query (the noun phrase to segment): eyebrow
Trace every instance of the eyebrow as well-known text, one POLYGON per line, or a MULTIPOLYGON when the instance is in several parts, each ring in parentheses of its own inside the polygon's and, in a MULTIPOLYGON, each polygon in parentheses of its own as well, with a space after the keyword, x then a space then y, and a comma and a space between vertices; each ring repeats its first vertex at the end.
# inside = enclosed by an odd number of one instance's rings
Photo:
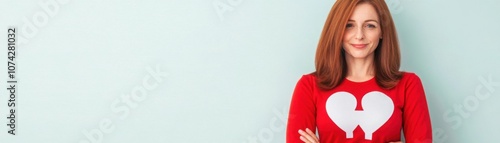
MULTIPOLYGON (((363 22, 368 22, 372 21, 378 23, 380 23, 376 20, 370 19, 366 20, 363 22)), ((355 20, 348 20, 348 22, 355 22, 355 20)))

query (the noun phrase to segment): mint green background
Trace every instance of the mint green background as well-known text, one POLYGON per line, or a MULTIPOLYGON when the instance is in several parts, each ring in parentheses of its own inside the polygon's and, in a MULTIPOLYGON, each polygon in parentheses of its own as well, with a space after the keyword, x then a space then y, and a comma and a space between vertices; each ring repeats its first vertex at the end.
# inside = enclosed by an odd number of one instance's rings
MULTIPOLYGON (((37 26, 37 33, 27 38, 25 32, 18 33, 29 41, 20 42, 18 58, 19 93, 18 98, 18 136, 8 136, 6 126, 0 127, 0 142, 13 142, 17 143, 38 142, 65 143, 82 141, 87 139, 82 132, 98 128, 100 120, 109 119, 113 121, 114 131, 102 135, 102 142, 118 143, 147 142, 204 142, 247 143, 256 138, 257 142, 284 142, 287 111, 293 89, 300 76, 314 70, 314 55, 319 36, 328 13, 334 1, 236 0, 90 0, 86 1, 68 0, 64 1, 50 0, 0 0, 0 25, 3 29, 0 39, 6 39, 6 31, 9 26, 23 27, 26 23, 24 17, 32 23, 34 14, 48 14, 39 3, 52 2, 58 5, 59 9, 53 16, 48 16, 46 25, 37 26), (120 99, 142 83, 144 77, 149 76, 147 68, 158 66, 169 75, 154 90, 150 90, 144 101, 139 102, 126 118, 122 119, 110 107, 115 100, 120 99), (227 4, 233 10, 222 13, 222 20, 212 4, 217 2, 227 4)), ((463 117, 454 111, 454 106, 467 104, 474 97, 476 88, 483 85, 479 79, 491 77, 493 82, 500 82, 500 45, 500 1, 490 0, 469 1, 465 0, 387 0, 398 30, 402 51, 402 70, 415 72, 420 76, 426 91, 434 129, 443 131, 443 135, 435 138, 435 142, 456 143, 483 142, 495 142, 500 130, 500 96, 500 87, 496 86, 490 91, 484 88, 481 92, 491 92, 491 96, 485 100, 477 100, 477 109, 465 111, 471 116, 463 117), (448 111, 448 118, 454 117, 463 121, 454 128, 455 122, 446 121, 443 117, 448 111)), ((0 123, 7 122, 6 90, 2 88, 0 95, 0 123)), ((0 61, 0 75, 6 75, 6 62, 0 61)), ((0 87, 6 87, 5 77, 1 77, 0 87)), ((0 60, 6 60, 6 53, 2 53, 0 60)), ((6 45, 6 40, 0 40, 0 45, 6 45)))

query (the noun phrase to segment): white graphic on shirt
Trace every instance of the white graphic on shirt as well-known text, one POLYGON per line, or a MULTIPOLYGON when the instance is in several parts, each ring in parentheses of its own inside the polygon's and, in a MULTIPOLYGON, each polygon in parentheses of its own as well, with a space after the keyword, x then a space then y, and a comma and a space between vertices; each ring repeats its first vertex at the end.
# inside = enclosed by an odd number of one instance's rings
POLYGON ((372 140, 372 134, 382 126, 392 116, 394 109, 394 105, 392 100, 385 94, 381 92, 376 91, 372 91, 364 95, 361 102, 361 106, 363 109, 363 111, 359 111, 355 110, 357 105, 357 100, 351 93, 347 92, 337 92, 333 94, 327 99, 326 104, 326 110, 328 115, 332 121, 346 133, 346 138, 353 138, 353 132, 355 128, 359 125, 365 133, 365 140, 372 140))

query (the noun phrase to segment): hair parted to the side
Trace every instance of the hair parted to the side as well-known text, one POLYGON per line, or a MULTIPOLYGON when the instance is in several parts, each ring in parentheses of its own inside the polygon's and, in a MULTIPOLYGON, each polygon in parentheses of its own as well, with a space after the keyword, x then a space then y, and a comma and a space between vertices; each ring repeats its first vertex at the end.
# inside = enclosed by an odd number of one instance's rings
POLYGON ((345 28, 348 21, 356 6, 361 3, 369 3, 375 8, 378 13, 382 34, 382 38, 374 52, 374 64, 375 78, 378 85, 383 88, 389 89, 395 86, 402 77, 403 73, 399 71, 400 65, 400 55, 399 44, 396 29, 388 7, 387 6, 384 0, 337 0, 331 10, 325 23, 317 48, 315 60, 315 66, 316 70, 313 74, 317 77, 317 85, 324 90, 329 90, 339 85, 347 75, 347 65, 345 57, 345 52, 342 47, 345 28))

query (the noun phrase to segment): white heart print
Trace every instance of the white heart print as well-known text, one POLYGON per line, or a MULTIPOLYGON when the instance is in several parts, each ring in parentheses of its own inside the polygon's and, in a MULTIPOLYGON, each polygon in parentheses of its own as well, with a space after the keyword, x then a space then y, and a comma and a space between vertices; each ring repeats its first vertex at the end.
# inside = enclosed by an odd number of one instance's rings
POLYGON ((392 116, 394 109, 394 105, 392 100, 385 94, 381 92, 376 91, 372 91, 364 95, 362 99, 361 104, 363 111, 356 111, 357 101, 355 97, 351 93, 347 92, 337 92, 333 94, 327 99, 326 104, 326 110, 328 115, 333 122, 346 133, 346 138, 353 138, 353 132, 355 128, 359 125, 365 133, 365 140, 371 140, 373 132, 379 129, 382 125, 386 123, 388 119, 392 116))

